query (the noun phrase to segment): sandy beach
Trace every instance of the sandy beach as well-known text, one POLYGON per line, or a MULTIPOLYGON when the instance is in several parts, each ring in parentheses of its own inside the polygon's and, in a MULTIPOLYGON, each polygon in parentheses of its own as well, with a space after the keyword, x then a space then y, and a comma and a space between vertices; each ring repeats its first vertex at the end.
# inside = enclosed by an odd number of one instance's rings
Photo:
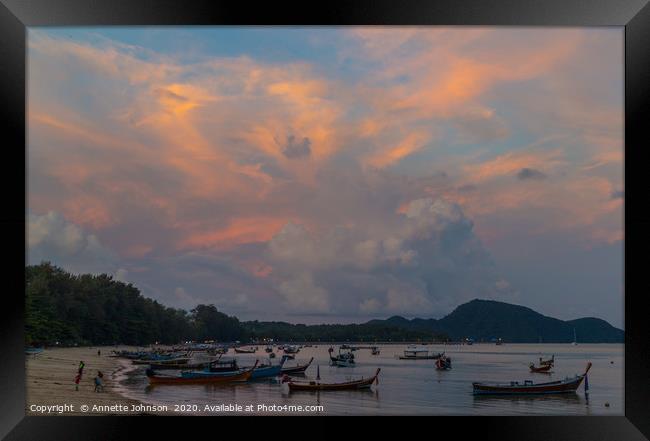
POLYGON ((115 347, 83 347, 46 349, 36 356, 26 355, 26 415, 135 415, 150 412, 142 412, 132 407, 143 404, 138 401, 121 396, 117 387, 117 380, 130 363, 115 357, 109 357, 115 347), (98 370, 103 372, 104 392, 94 392, 94 380, 98 370), (86 364, 79 386, 79 391, 75 390, 74 380, 81 360, 86 364), (84 405, 89 407, 86 412, 81 411, 84 405), (101 349, 101 357, 96 353, 101 349))

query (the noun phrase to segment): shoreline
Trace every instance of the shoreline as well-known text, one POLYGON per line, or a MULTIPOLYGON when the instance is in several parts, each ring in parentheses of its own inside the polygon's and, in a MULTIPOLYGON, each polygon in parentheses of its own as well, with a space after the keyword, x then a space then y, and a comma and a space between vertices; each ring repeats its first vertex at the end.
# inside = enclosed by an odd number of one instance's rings
MULTIPOLYGON (((25 415, 142 415, 150 413, 131 411, 132 406, 147 405, 141 401, 125 396, 118 383, 128 366, 120 362, 119 358, 109 356, 116 347, 112 346, 96 347, 48 348, 36 356, 26 354, 26 392, 25 415), (94 392, 94 380, 98 370, 103 372, 104 392, 94 392), (79 361, 84 361, 85 365, 82 378, 79 384, 79 391, 75 390, 74 378, 77 374, 79 361), (93 411, 93 406, 107 406, 101 408, 110 410, 93 411), (88 406, 88 411, 82 411, 83 405, 88 406), (97 350, 101 350, 101 356, 97 355, 97 350)), ((120 349, 133 349, 129 348, 120 347, 120 349)))

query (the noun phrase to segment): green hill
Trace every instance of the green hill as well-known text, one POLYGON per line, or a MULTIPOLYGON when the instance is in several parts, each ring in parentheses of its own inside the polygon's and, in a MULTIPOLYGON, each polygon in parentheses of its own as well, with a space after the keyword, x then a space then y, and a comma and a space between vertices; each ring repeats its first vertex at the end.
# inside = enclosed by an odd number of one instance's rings
POLYGON ((386 323, 407 329, 433 332, 446 334, 453 340, 471 338, 477 341, 488 341, 499 338, 511 343, 536 343, 541 341, 547 343, 571 343, 574 338, 574 328, 578 343, 622 343, 624 339, 624 331, 616 328, 603 320, 595 318, 583 318, 569 321, 565 321, 545 316, 526 307, 495 301, 477 299, 459 306, 451 313, 440 320, 430 319, 417 319, 410 320, 397 316, 384 320, 373 320, 369 323, 377 324, 386 323))

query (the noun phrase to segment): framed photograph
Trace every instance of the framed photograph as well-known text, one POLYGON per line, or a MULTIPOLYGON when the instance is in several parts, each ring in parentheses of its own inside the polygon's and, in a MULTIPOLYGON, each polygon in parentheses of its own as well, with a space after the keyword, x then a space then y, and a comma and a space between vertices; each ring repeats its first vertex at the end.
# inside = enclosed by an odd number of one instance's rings
MULTIPOLYGON (((135 428, 144 427, 149 437, 188 436, 187 427, 202 427, 216 435, 213 416, 402 416, 479 418, 481 435, 502 439, 646 439, 650 433, 648 410, 650 359, 641 257, 647 252, 650 217, 644 213, 646 148, 642 139, 650 85, 650 7, 646 0, 589 3, 577 1, 329 2, 313 10, 291 2, 253 6, 228 2, 0 0, 2 122, 8 139, 3 177, 10 207, 2 217, 7 257, 2 278, 9 282, 2 314, 3 356, 0 435, 10 439, 132 439, 135 428)), ((430 420, 437 436, 459 436, 476 426, 454 420, 430 420)), ((383 428, 371 419, 369 433, 383 428)))

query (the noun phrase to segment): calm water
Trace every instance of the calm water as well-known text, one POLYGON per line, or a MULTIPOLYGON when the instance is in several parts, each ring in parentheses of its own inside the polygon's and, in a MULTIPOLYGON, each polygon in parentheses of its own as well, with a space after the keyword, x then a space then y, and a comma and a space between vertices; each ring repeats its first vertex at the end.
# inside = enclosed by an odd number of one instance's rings
MULTIPOLYGON (((622 415, 624 411, 624 344, 582 344, 575 346, 564 344, 476 344, 468 346, 429 345, 434 352, 444 352, 451 357, 453 369, 449 371, 435 371, 434 360, 399 360, 396 356, 402 354, 406 346, 398 345, 380 345, 381 354, 375 357, 366 349, 355 351, 356 368, 339 368, 329 366, 328 345, 304 348, 296 356, 296 360, 287 360, 287 366, 305 362, 312 356, 316 358, 305 374, 306 380, 316 377, 316 364, 320 365, 321 381, 336 382, 371 376, 380 367, 379 384, 366 391, 304 392, 287 393, 286 388, 270 378, 250 383, 220 386, 208 385, 161 385, 149 388, 142 366, 127 373, 120 383, 126 395, 151 404, 196 404, 202 409, 205 404, 323 405, 323 414, 376 415, 381 414, 446 415, 622 415), (556 380, 584 372, 587 361, 594 363, 588 375, 589 393, 585 395, 583 383, 576 394, 533 397, 475 397, 472 393, 472 381, 505 381, 530 379, 536 382, 556 380), (552 374, 529 374, 528 363, 555 354, 555 366, 552 374)), ((236 354, 240 365, 252 365, 256 358, 266 359, 265 347, 260 345, 257 354, 236 354)), ((232 349, 227 356, 233 356, 232 349)))

